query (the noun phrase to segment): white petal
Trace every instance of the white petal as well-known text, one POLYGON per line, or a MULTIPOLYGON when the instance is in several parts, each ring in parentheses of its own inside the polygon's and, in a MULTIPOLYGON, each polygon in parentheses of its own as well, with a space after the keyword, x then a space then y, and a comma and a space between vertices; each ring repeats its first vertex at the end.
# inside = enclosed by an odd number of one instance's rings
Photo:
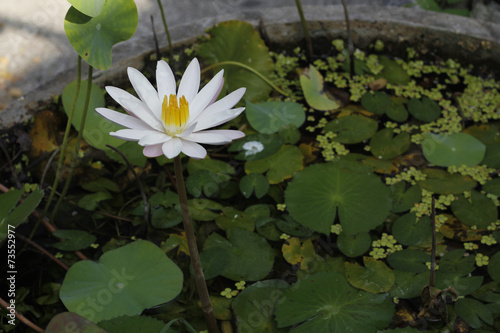
POLYGON ((204 131, 201 133, 212 133, 217 134, 224 135, 228 137, 232 140, 240 139, 241 138, 245 136, 245 135, 242 131, 236 130, 228 130, 222 129, 224 130, 216 130, 204 131))
POLYGON ((181 134, 177 135, 178 137, 182 138, 190 135, 196 129, 197 125, 197 123, 193 123, 195 124, 190 125, 190 127, 187 127, 181 134))
POLYGON ((171 159, 179 155, 182 149, 182 143, 180 139, 176 138, 172 138, 172 139, 162 144, 162 150, 164 154, 167 158, 171 159))
POLYGON ((218 126, 226 122, 235 118, 241 114, 245 110, 245 106, 240 108, 220 111, 215 113, 204 113, 197 118, 197 126, 196 131, 199 131, 218 126))
POLYGON ((195 57, 188 66, 182 77, 177 94, 178 98, 184 96, 190 105, 198 92, 199 87, 200 83, 200 68, 198 60, 195 57))
POLYGON ((158 91, 158 96, 161 104, 163 101, 164 95, 168 97, 172 94, 176 95, 176 84, 175 77, 171 69, 168 64, 164 60, 159 60, 157 65, 156 76, 158 91))
POLYGON ((158 145, 145 146, 143 150, 143 154, 147 157, 157 157, 163 155, 162 146, 162 144, 158 144, 158 145))
POLYGON ((134 68, 130 67, 128 69, 128 75, 134 89, 142 101, 147 104, 149 108, 158 119, 161 117, 161 103, 158 96, 157 92, 149 81, 141 72, 134 68))
POLYGON ((122 129, 115 132, 112 132, 109 134, 120 139, 130 141, 137 141, 141 139, 143 137, 150 134, 157 133, 156 131, 152 130, 140 130, 126 129, 122 129))
POLYGON ((217 99, 220 94, 220 92, 221 92, 224 85, 224 78, 222 78, 222 80, 218 90, 211 101, 210 101, 209 105, 212 105, 217 99))
POLYGON ((185 140, 196 142, 204 144, 210 144, 217 145, 224 144, 228 143, 232 141, 231 137, 228 136, 223 134, 215 133, 211 133, 208 131, 203 131, 201 132, 197 132, 183 138, 185 140))
POLYGON ((205 109, 202 114, 215 112, 225 110, 231 109, 233 107, 238 103, 244 94, 246 90, 246 88, 239 88, 221 99, 218 101, 212 104, 205 109))
POLYGON ((186 155, 192 158, 197 159, 202 159, 206 157, 207 153, 205 149, 200 145, 194 142, 186 141, 188 140, 183 140, 182 143, 182 152, 186 155))
POLYGON ((145 123, 140 119, 136 117, 132 116, 119 112, 114 111, 106 108, 95 108, 96 112, 102 116, 115 123, 132 129, 146 130, 150 130, 152 129, 149 125, 145 123))
POLYGON ((125 110, 139 118, 145 123, 158 130, 163 130, 163 126, 159 119, 154 116, 152 112, 146 104, 134 96, 123 90, 112 86, 107 86, 106 90, 111 97, 122 106, 125 110))
POLYGON ((209 104, 213 100, 221 85, 221 82, 223 82, 223 70, 221 70, 211 81, 203 88, 200 91, 189 106, 189 118, 196 118, 209 104))
POLYGON ((158 132, 156 132, 144 136, 139 140, 138 144, 144 146, 155 145, 163 143, 171 139, 172 137, 166 134, 158 132))

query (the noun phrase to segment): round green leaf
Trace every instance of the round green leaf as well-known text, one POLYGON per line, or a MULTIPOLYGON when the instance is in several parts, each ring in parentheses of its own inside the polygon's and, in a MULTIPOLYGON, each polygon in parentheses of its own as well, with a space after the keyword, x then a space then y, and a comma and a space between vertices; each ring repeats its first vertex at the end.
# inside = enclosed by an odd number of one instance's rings
POLYGON ((260 333, 264 332, 271 333, 288 332, 284 328, 278 329, 274 320, 274 309, 276 304, 283 301, 285 291, 288 287, 287 283, 281 280, 267 280, 258 282, 248 287, 238 295, 232 303, 232 307, 236 316, 236 322, 239 332, 254 333, 260 333))
POLYGON ((431 236, 432 230, 432 226, 430 218, 427 216, 417 219, 415 213, 408 213, 398 218, 394 223, 392 227, 392 233, 398 242, 404 245, 410 246, 419 244, 427 239, 431 236))
POLYGON ((452 286, 457 291, 459 295, 467 295, 473 292, 479 288, 483 282, 484 276, 462 276, 456 273, 447 273, 441 272, 439 268, 436 272, 436 287, 440 289, 444 289, 452 286))
POLYGON ((407 211, 411 209, 417 203, 421 201, 422 192, 420 186, 416 185, 410 187, 406 190, 407 182, 402 181, 395 184, 390 187, 390 195, 392 199, 392 207, 391 212, 395 213, 399 213, 407 211))
POLYGON ((500 178, 496 178, 490 180, 483 185, 483 189, 485 192, 493 194, 497 196, 500 196, 500 178))
POLYGON ((488 272, 491 278, 495 281, 499 283, 500 283, 500 252, 497 252, 490 258, 488 266, 488 272))
POLYGON ((219 234, 213 233, 208 237, 204 245, 204 251, 216 248, 220 248, 224 251, 218 252, 222 255, 227 258, 227 266, 218 274, 235 281, 256 281, 262 279, 271 271, 274 260, 273 250, 264 238, 251 231, 236 227, 226 230, 228 236, 227 240, 219 234))
POLYGON ((440 117, 441 113, 441 107, 434 101, 426 96, 424 96, 421 100, 414 98, 410 100, 407 106, 410 113, 417 119, 426 122, 431 122, 436 120, 440 117))
POLYGON ((471 195, 470 199, 466 198, 462 195, 459 195, 457 200, 452 202, 451 207, 454 214, 460 221, 470 226, 476 225, 479 228, 487 228, 490 224, 498 219, 498 211, 493 201, 477 191, 471 191, 471 195))
POLYGON ((329 271, 308 275, 306 279, 300 280, 297 284, 286 290, 284 300, 276 305, 275 315, 279 328, 294 325, 298 325, 288 332, 295 333, 325 332, 338 333, 348 332, 357 333, 375 332, 376 329, 382 329, 391 322, 394 310, 394 305, 388 294, 374 294, 359 290, 349 285, 344 274, 329 271))
POLYGON ((382 77, 386 79, 389 83, 397 85, 405 85, 410 82, 410 77, 406 71, 395 61, 385 56, 379 56, 378 58, 379 62, 384 68, 382 72, 376 78, 382 77))
POLYGON ((249 198, 255 191, 255 196, 259 199, 263 197, 268 191, 270 187, 269 183, 266 177, 261 174, 255 173, 250 174, 246 175, 241 179, 239 184, 240 190, 244 197, 249 198))
POLYGON ((290 124, 297 128, 303 124, 305 120, 305 112, 303 106, 294 102, 289 102, 275 101, 253 104, 247 101, 245 114, 251 126, 260 133, 267 134, 272 134, 278 132, 281 128, 290 124))
POLYGON ((153 207, 151 210, 151 223, 154 228, 160 229, 164 229, 172 227, 177 225, 182 222, 182 216, 180 212, 180 209, 171 207, 172 208, 166 208, 161 206, 156 208, 153 207))
MULTIPOLYGON (((228 61, 241 63, 254 69, 265 77, 269 79, 274 68, 273 62, 269 54, 268 48, 260 37, 259 34, 250 23, 239 21, 228 21, 220 23, 206 32, 210 35, 210 38, 200 44, 197 53, 207 64, 213 65, 222 62, 228 61)), ((267 99, 271 91, 271 87, 255 74, 239 66, 233 65, 225 64, 217 67, 217 69, 224 69, 225 84, 226 90, 233 91, 242 87, 246 87, 245 99, 255 102, 267 99)))
POLYGON ((337 240, 337 244, 341 252, 345 255, 352 258, 360 256, 366 252, 370 247, 372 242, 371 239, 370 234, 366 232, 367 233, 362 233, 353 235, 349 235, 342 233, 338 236, 337 240))
POLYGON ((395 278, 396 276, 395 284, 389 292, 391 296, 400 298, 404 299, 408 299, 417 297, 421 296, 422 291, 425 286, 429 284, 430 274, 430 270, 419 274, 410 272, 406 272, 398 270, 394 270, 395 278))
POLYGON ((373 92, 368 92, 363 95, 361 99, 361 105, 367 110, 373 113, 382 115, 391 107, 392 103, 390 97, 385 93, 378 91, 373 92))
POLYGON ((395 269, 406 272, 417 273, 421 273, 427 271, 428 269, 425 263, 430 262, 431 258, 429 254, 416 250, 407 249, 395 252, 390 254, 387 258, 388 263, 395 269))
POLYGON ((426 135, 422 145, 424 155, 429 162, 439 166, 460 166, 464 165, 469 166, 473 166, 479 164, 483 159, 485 155, 486 147, 482 142, 470 135, 463 133, 457 133, 449 135, 434 134, 430 133, 426 135))
POLYGON ((276 223, 277 219, 270 217, 261 217, 256 220, 255 225, 257 232, 262 236, 269 240, 274 241, 280 241, 281 238, 280 238, 283 233, 277 226, 276 223))
POLYGON ((313 234, 312 230, 298 223, 289 215, 284 215, 281 219, 277 219, 276 222, 277 227, 283 232, 287 234, 292 236, 307 237, 313 234))
POLYGON ((337 109, 342 105, 338 101, 331 98, 327 95, 324 89, 323 77, 317 69, 311 64, 309 67, 305 69, 300 76, 300 81, 303 92, 307 103, 313 108, 322 111, 327 111, 337 109))
POLYGON ((337 168, 334 164, 316 164, 295 175, 285 192, 285 201, 288 210, 295 220, 311 229, 327 235, 330 234, 330 228, 336 218, 337 210, 342 228, 346 234, 351 235, 368 231, 383 223, 388 214, 391 204, 388 190, 378 177, 371 175, 351 173, 337 168))
POLYGON ((355 264, 348 263, 345 272, 347 279, 352 286, 373 293, 380 293, 389 291, 392 287, 395 281, 395 276, 392 270, 384 263, 371 257, 363 257, 363 260, 365 267, 355 264))
POLYGON ((325 132, 331 132, 338 133, 334 140, 344 144, 359 143, 370 138, 377 132, 378 124, 375 120, 362 116, 352 114, 354 115, 343 116, 328 123, 325 127, 325 132))
POLYGON ((236 159, 248 161, 262 159, 271 156, 281 148, 283 141, 279 136, 275 135, 269 135, 258 133, 260 134, 252 134, 248 135, 241 139, 234 141, 228 149, 228 151, 233 152, 240 152, 236 157, 236 159))
POLYGON ((57 230, 53 232, 54 236, 63 240, 51 245, 59 250, 68 251, 73 251, 80 250, 86 248, 96 241, 96 237, 83 230, 57 230))
POLYGON ((500 169, 500 143, 493 143, 486 145, 486 151, 484 157, 484 158, 480 164, 488 166, 489 168, 500 169))
POLYGON ((79 11, 88 16, 94 17, 98 16, 101 12, 103 7, 106 0, 68 0, 69 3, 79 11))
POLYGON ((270 184, 278 184, 287 179, 292 178, 296 172, 303 169, 303 156, 300 150, 296 146, 284 145, 275 153, 267 158, 249 161, 245 165, 245 171, 247 174, 254 173, 263 173, 267 171, 266 176, 270 184))
POLYGON ((458 300, 455 304, 454 309, 457 315, 463 319, 473 328, 479 328, 483 326, 482 320, 483 321, 490 325, 493 325, 494 319, 492 314, 490 310, 482 303, 476 300, 469 298, 464 298, 458 300))
MULTIPOLYGON (((124 141, 109 135, 110 132, 122 129, 122 126, 116 124, 104 118, 95 112, 95 108, 106 106, 104 97, 105 91, 92 83, 88 110, 86 116, 83 137, 87 143, 96 148, 110 150, 105 146, 108 144, 117 147, 124 143, 124 141)), ((87 81, 82 81, 81 84, 74 113, 72 120, 72 124, 77 131, 80 128, 87 88, 87 81)), ((73 99, 76 89, 76 81, 73 81, 64 88, 62 95, 62 101, 65 113, 69 116, 71 109, 73 99)))
POLYGON ((390 106, 386 111, 386 115, 392 120, 399 122, 405 122, 408 118, 408 112, 405 107, 403 103, 392 98, 392 102, 390 106))
POLYGON ((113 45, 128 39, 135 33, 138 22, 138 17, 137 8, 133 0, 114 0, 105 2, 99 15, 95 17, 88 16, 72 7, 68 10, 65 18, 64 25, 65 31, 68 39, 75 50, 90 66, 103 70, 108 69, 111 65, 112 54, 111 50, 113 45))
POLYGON ((392 159, 402 154, 407 151, 410 146, 410 136, 407 132, 403 132, 393 137, 394 133, 392 128, 385 128, 373 135, 370 141, 371 151, 374 156, 380 159, 392 159))
POLYGON ((149 242, 140 240, 102 254, 99 263, 87 260, 78 262, 72 266, 66 275, 61 288, 60 297, 67 309, 95 322, 123 315, 133 315, 140 314, 144 309, 170 301, 178 295, 182 289, 183 279, 182 271, 155 245, 149 242))
POLYGON ((426 176, 426 179, 417 183, 423 189, 439 194, 457 194, 465 192, 470 190, 478 184, 471 177, 458 174, 451 174, 444 170, 438 169, 428 168, 422 171, 426 176))

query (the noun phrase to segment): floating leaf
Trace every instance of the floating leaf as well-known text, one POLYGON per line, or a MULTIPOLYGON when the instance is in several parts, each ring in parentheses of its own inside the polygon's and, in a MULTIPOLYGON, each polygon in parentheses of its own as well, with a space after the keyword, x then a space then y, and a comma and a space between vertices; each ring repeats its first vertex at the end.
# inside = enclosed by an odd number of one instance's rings
POLYGON ((391 98, 391 103, 390 107, 386 110, 386 115, 392 120, 399 122, 405 122, 408 118, 408 112, 405 107, 403 101, 397 98, 391 98))
POLYGON ((451 207, 454 214, 460 221, 470 226, 476 226, 482 229, 486 229, 490 224, 498 219, 498 212, 497 208, 491 199, 490 199, 478 192, 472 190, 470 200, 459 194, 458 199, 452 202, 451 207))
POLYGON ((301 244, 300 239, 293 237, 286 240, 282 247, 282 251, 284 259, 289 263, 293 265, 300 263, 302 263, 305 259, 309 258, 313 258, 315 255, 315 251, 312 243, 310 239, 308 239, 301 244))
POLYGON ((377 91, 375 92, 368 92, 363 95, 361 99, 361 105, 367 110, 375 114, 381 115, 388 111, 392 104, 390 97, 384 92, 377 91))
POLYGON ((475 137, 480 140, 483 144, 488 145, 494 143, 500 143, 500 128, 497 123, 490 123, 488 124, 476 124, 468 127, 462 132, 470 135, 475 137))
POLYGON ((230 177, 225 174, 220 174, 218 175, 210 171, 206 170, 197 170, 190 173, 186 181, 186 188, 189 193, 193 196, 198 198, 203 195, 209 198, 216 196, 220 191, 220 186, 225 182, 229 181, 230 177))
POLYGON ((175 208, 166 208, 161 206, 156 208, 151 208, 151 223, 154 228, 160 229, 164 229, 172 227, 177 225, 182 222, 182 216, 179 209, 175 208))
POLYGON ((486 146, 474 137, 464 133, 457 133, 449 135, 434 134, 430 133, 426 135, 422 145, 423 149, 423 153, 427 160, 432 163, 439 166, 460 166, 464 165, 469 166, 473 166, 478 164, 483 160, 486 150, 486 146))
POLYGON ((378 127, 378 123, 373 119, 358 115, 350 115, 338 118, 328 123, 325 127, 325 132, 331 132, 338 133, 334 140, 344 144, 359 143, 372 137, 377 131, 378 127))
POLYGON ((404 245, 410 246, 417 245, 421 243, 430 237, 432 233, 432 224, 430 218, 427 216, 417 219, 415 213, 408 213, 398 218, 394 223, 392 227, 392 233, 398 242, 404 245))
POLYGON ((399 213, 407 211, 414 207, 415 204, 420 202, 422 194, 420 186, 416 185, 412 186, 407 189, 407 182, 402 181, 390 186, 390 193, 392 200, 392 207, 391 212, 395 213, 399 213))
POLYGON ((285 192, 285 202, 290 213, 298 222, 311 229, 327 235, 330 234, 330 228, 336 218, 337 212, 344 232, 350 235, 368 231, 383 223, 388 214, 391 204, 387 187, 383 185, 379 178, 373 175, 366 175, 347 172, 339 169, 333 164, 316 164, 295 175, 285 192))
POLYGON ((278 228, 276 223, 277 219, 272 217, 263 217, 256 220, 255 225, 256 229, 258 233, 259 234, 269 240, 274 241, 279 241, 281 236, 283 232, 278 228))
POLYGON ((389 291, 392 287, 395 281, 395 276, 392 270, 384 263, 371 257, 363 257, 363 262, 365 267, 355 264, 346 263, 346 277, 350 284, 357 288, 373 293, 381 293, 389 291))
POLYGON ((252 160, 256 160, 268 157, 275 153, 275 152, 279 150, 283 143, 283 141, 280 137, 276 135, 256 134, 250 134, 241 139, 234 141, 228 149, 228 151, 233 152, 240 152, 236 157, 236 159, 249 161, 252 160))
MULTIPOLYGON (((222 210, 222 214, 216 218, 216 222, 217 226, 223 230, 227 230, 233 227, 238 227, 243 228, 250 231, 253 231, 255 227, 255 221, 254 216, 248 213, 240 211, 232 207, 224 207, 222 210)), ((267 216, 269 215, 269 211, 267 211, 267 216)))
POLYGON ((75 332, 96 333, 109 333, 95 324, 89 320, 75 313, 67 312, 63 312, 54 316, 50 321, 45 330, 46 333, 58 333, 68 331, 68 328, 75 332))
POLYGON ((414 98, 409 101, 407 106, 410 113, 417 119, 426 122, 431 122, 436 120, 440 117, 441 113, 441 107, 433 100, 426 96, 424 96, 421 100, 414 98))
POLYGON ((144 309, 170 301, 181 292, 183 281, 183 275, 180 269, 156 246, 152 243, 140 240, 103 254, 98 263, 87 260, 75 263, 66 274, 60 293, 60 297, 67 309, 95 322, 123 315, 133 315, 140 314, 144 309))
POLYGON ((401 251, 397 251, 388 255, 387 260, 390 265, 395 269, 406 272, 415 273, 421 273, 427 271, 428 269, 425 263, 430 262, 431 256, 423 252, 416 250, 410 249, 406 249, 401 251))
POLYGON ((488 266, 488 272, 491 278, 498 283, 500 283, 500 252, 497 252, 490 258, 488 266))
POLYGON ((486 149, 484 157, 481 163, 483 165, 485 165, 489 167, 489 168, 500 169, 500 143, 492 143, 487 145, 486 144, 486 149))
POLYGON ((110 199, 114 198, 113 197, 110 193, 106 191, 107 192, 98 192, 90 194, 84 195, 78 202, 78 206, 84 209, 91 211, 95 209, 98 206, 99 202, 110 199))
POLYGON ((274 320, 274 309, 276 304, 283 302, 285 290, 289 287, 287 283, 281 280, 268 280, 257 282, 248 287, 240 293, 232 303, 232 307, 236 317, 236 323, 239 332, 254 333, 286 333, 287 329, 278 329, 274 320))
POLYGON ((406 132, 402 132, 395 136, 393 129, 389 128, 385 128, 373 135, 370 141, 370 145, 372 154, 376 157, 380 159, 392 159, 402 154, 407 151, 410 146, 410 135, 406 132))
POLYGON ((261 174, 255 173, 250 174, 246 175, 241 179, 239 184, 241 192, 245 198, 249 198, 255 191, 255 196, 259 199, 266 195, 268 191, 270 186, 268 181, 266 177, 261 174))
MULTIPOLYGON (((138 18, 137 8, 133 0, 116 0, 114 1, 105 1, 99 15, 95 17, 88 16, 72 7, 67 12, 64 23, 64 28, 68 39, 75 50, 88 64, 95 68, 102 70, 108 69, 111 65, 112 52, 111 51, 113 45, 126 40, 133 36, 137 28, 138 18)), ((83 0, 77 2, 88 2, 83 0)), ((96 13, 95 9, 92 14, 96 13)))
POLYGON ((68 0, 69 3, 79 11, 88 16, 94 17, 98 16, 101 12, 105 2, 105 0, 68 0))
POLYGON ((429 284, 430 274, 430 270, 422 273, 415 273, 402 271, 398 270, 394 270, 395 278, 396 276, 395 284, 389 292, 391 296, 400 298, 405 299, 415 298, 421 295, 422 291, 425 286, 429 284))
POLYGON ((275 312, 278 327, 296 326, 288 332, 295 333, 322 332, 332 332, 336 333, 345 332, 360 333, 373 332, 377 329, 383 328, 391 322, 394 310, 394 306, 388 294, 374 294, 356 289, 348 284, 344 274, 330 271, 309 275, 307 279, 301 280, 294 286, 286 290, 283 302, 277 304, 275 312))
POLYGON ((305 69, 300 76, 300 81, 303 92, 307 103, 313 108, 322 111, 326 111, 338 109, 341 105, 339 101, 335 100, 327 95, 324 89, 323 77, 317 69, 311 64, 309 67, 305 69))
POLYGON ((62 241, 51 245, 59 250, 68 251, 74 251, 83 249, 88 247, 96 241, 96 237, 83 230, 57 230, 53 232, 53 236, 60 238, 62 241))
POLYGON ((280 219, 276 220, 276 224, 279 229, 285 233, 292 236, 305 237, 311 236, 313 234, 312 230, 296 222, 292 217, 288 215, 284 215, 282 220, 280 219))
POLYGON ((296 146, 284 145, 274 154, 266 158, 252 161, 245 162, 245 171, 247 174, 254 173, 262 173, 267 172, 266 176, 270 184, 280 184, 283 180, 291 178, 297 171, 302 170, 304 166, 302 162, 303 158, 302 154, 296 146))
POLYGON ((378 56, 378 62, 384 67, 383 71, 376 77, 382 77, 386 79, 390 84, 401 85, 405 85, 410 82, 410 78, 407 72, 395 61, 385 56, 378 56))
POLYGON ((123 316, 100 322, 99 326, 103 328, 110 333, 139 333, 156 332, 171 333, 178 332, 170 328, 167 330, 161 330, 166 326, 165 322, 151 317, 142 316, 136 315, 138 316, 123 316))
POLYGON ((472 328, 479 328, 483 326, 483 321, 489 325, 493 325, 494 321, 493 315, 489 309, 482 303, 476 300, 469 298, 464 298, 459 300, 455 303, 454 308, 456 314, 466 321, 472 328))
POLYGON ((444 170, 438 169, 428 168, 422 171, 426 176, 426 179, 418 182, 418 184, 422 189, 439 194, 457 194, 465 192, 470 190, 478 184, 471 177, 467 176, 463 176, 459 174, 451 174, 444 170))
POLYGON ((500 178, 496 178, 490 180, 483 185, 483 189, 485 192, 493 194, 497 196, 500 196, 500 178))
MULTIPOLYGON (((200 44, 197 53, 207 64, 213 65, 228 61, 241 63, 254 69, 265 77, 269 79, 273 70, 274 66, 267 47, 259 34, 250 23, 235 20, 220 23, 207 31, 210 38, 200 44)), ((224 69, 225 85, 225 90, 233 91, 241 87, 246 87, 245 98, 253 103, 267 99, 271 91, 271 87, 259 77, 248 70, 238 66, 226 64, 221 64, 217 69, 224 69)))
POLYGON ((260 133, 267 134, 272 134, 277 132, 282 128, 290 124, 297 128, 303 124, 305 120, 305 112, 302 105, 294 102, 289 102, 275 101, 253 104, 247 101, 245 114, 251 126, 260 133))
POLYGON ((236 227, 226 230, 228 236, 227 240, 223 237, 216 233, 212 233, 206 240, 203 250, 206 251, 215 248, 220 248, 222 256, 227 257, 228 262, 226 268, 218 274, 235 281, 256 281, 262 279, 271 271, 274 260, 273 250, 264 238, 248 230, 236 227))
POLYGON ((367 233, 361 233, 353 235, 347 235, 346 233, 342 233, 338 236, 337 241, 338 246, 340 251, 345 255, 352 258, 360 256, 364 254, 370 247, 372 242, 371 239, 370 234, 366 232, 367 233))

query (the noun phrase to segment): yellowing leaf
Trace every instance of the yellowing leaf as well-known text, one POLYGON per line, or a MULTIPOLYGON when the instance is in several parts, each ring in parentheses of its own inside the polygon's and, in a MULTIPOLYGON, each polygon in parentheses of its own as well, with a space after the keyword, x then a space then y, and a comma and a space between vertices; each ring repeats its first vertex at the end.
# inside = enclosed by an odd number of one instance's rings
POLYGON ((341 106, 340 102, 329 97, 324 90, 323 78, 319 71, 311 64, 310 67, 305 69, 300 76, 300 81, 303 92, 306 100, 309 105, 317 110, 326 111, 337 109, 341 106))
POLYGON ((254 173, 262 173, 267 172, 266 176, 268 179, 270 184, 277 184, 286 179, 292 178, 295 172, 302 170, 304 168, 303 163, 303 156, 300 150, 295 146, 285 145, 280 148, 280 150, 268 157, 260 160, 248 161, 245 165, 245 171, 247 174, 254 173))
POLYGON ((185 232, 181 232, 181 234, 169 234, 169 238, 162 244, 161 248, 165 251, 167 252, 179 246, 177 254, 179 254, 183 252, 188 255, 189 255, 189 250, 186 237, 185 232))
POLYGON ((315 256, 315 253, 313 245, 310 239, 308 239, 301 244, 299 239, 295 237, 292 237, 285 242, 282 247, 283 256, 287 262, 294 265, 303 262, 307 258, 311 258, 315 256))

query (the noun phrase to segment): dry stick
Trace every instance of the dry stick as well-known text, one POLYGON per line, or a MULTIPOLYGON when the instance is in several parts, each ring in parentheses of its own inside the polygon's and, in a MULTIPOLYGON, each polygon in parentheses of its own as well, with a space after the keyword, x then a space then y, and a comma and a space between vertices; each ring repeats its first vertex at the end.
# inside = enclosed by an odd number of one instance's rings
POLYGON ((148 207, 147 198, 144 189, 140 180, 138 176, 130 162, 128 160, 123 153, 122 153, 116 148, 110 145, 106 144, 107 147, 112 149, 120 155, 126 163, 129 169, 130 169, 134 176, 137 182, 143 200, 144 206, 144 222, 147 229, 147 227, 149 218, 148 215, 148 207))
MULTIPOLYGON (((52 225, 46 217, 42 218, 41 217, 40 213, 37 212, 39 211, 33 210, 32 213, 37 219, 41 219, 41 221, 49 232, 53 233, 54 231, 59 230, 54 226, 52 225)), ((87 260, 88 259, 84 254, 79 251, 74 251, 74 252, 79 258, 83 260, 87 260)), ((1 191, 5 193, 9 191, 9 189, 4 186, 4 185, 0 183, 0 191, 1 191)), ((22 202, 22 198, 18 201, 22 202)))
MULTIPOLYGON (((44 333, 44 330, 33 323, 23 315, 16 310, 14 310, 15 316, 23 323, 34 330, 35 331, 40 333, 44 333)), ((10 311, 9 306, 10 305, 1 298, 0 299, 0 304, 8 311, 10 311)))
POLYGON ((12 161, 5 146, 3 142, 3 140, 0 141, 0 146, 3 151, 5 155, 11 172, 15 183, 17 188, 21 188, 21 183, 20 183, 15 171, 15 170, 12 164, 12 161))
POLYGON ((161 0, 157 0, 160 10, 163 23, 165 31, 167 36, 169 48, 169 62, 172 62, 173 60, 173 49, 172 42, 168 27, 163 7, 161 3, 161 0))
POLYGON ((347 6, 345 2, 345 0, 341 0, 343 5, 346 24, 347 32, 348 44, 348 48, 350 60, 350 74, 351 78, 355 75, 354 70, 355 72, 354 55, 354 46, 352 36, 348 11, 347 6))
POLYGON ((28 238, 21 234, 17 233, 16 236, 20 238, 24 241, 30 245, 34 247, 47 256, 55 262, 65 270, 69 270, 69 267, 62 262, 57 258, 39 245, 28 238))
POLYGON ((40 188, 43 188, 43 184, 45 179, 45 177, 52 162, 52 161, 57 154, 60 150, 60 148, 59 148, 55 150, 54 151, 47 162, 46 167, 45 167, 40 180, 40 188))
POLYGON ((295 0, 296 6, 299 14, 302 27, 304 32, 306 43, 307 51, 307 55, 309 62, 312 61, 313 54, 311 38, 310 37, 309 30, 307 24, 307 22, 304 15, 300 0, 295 0))
POLYGON ((209 333, 218 333, 219 331, 212 307, 202 267, 198 249, 197 247, 196 238, 190 216, 186 189, 183 176, 182 165, 180 156, 174 157, 174 164, 177 188, 181 208, 181 212, 183 219, 184 228, 188 245, 190 258, 194 273, 195 281, 200 298, 205 319, 208 327, 209 333))
POLYGON ((431 259, 430 280, 429 286, 434 287, 435 287, 435 281, 436 251, 436 233, 435 212, 435 201, 434 196, 432 196, 431 205, 431 211, 432 231, 432 240, 431 259))

